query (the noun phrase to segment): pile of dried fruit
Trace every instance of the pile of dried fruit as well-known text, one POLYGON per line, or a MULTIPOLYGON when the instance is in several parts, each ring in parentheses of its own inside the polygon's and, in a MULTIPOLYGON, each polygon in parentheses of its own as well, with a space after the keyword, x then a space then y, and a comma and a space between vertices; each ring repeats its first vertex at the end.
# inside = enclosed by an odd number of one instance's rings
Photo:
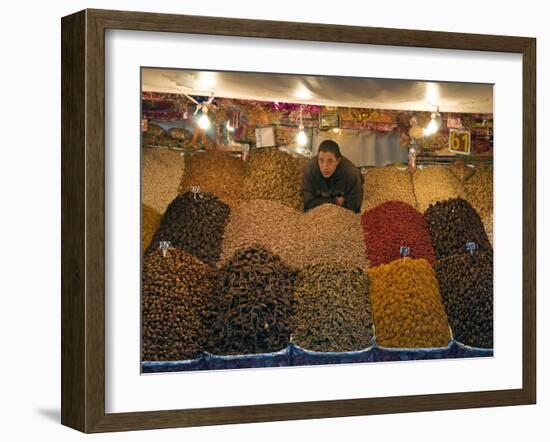
POLYGON ((230 221, 225 231, 223 246, 222 261, 230 258, 237 249, 257 243, 261 244, 272 252, 280 256, 285 263, 297 269, 309 264, 324 262, 337 262, 365 268, 369 263, 364 248, 360 216, 349 210, 330 204, 321 205, 306 213, 286 207, 276 202, 256 200, 244 203, 232 210, 230 221))
POLYGON ((372 305, 377 343, 383 347, 400 348, 424 348, 443 347, 448 345, 450 341, 449 323, 441 299, 437 280, 431 265, 424 259, 415 259, 405 258, 370 269, 368 273, 370 284, 369 294, 372 305))
POLYGON ((427 222, 437 259, 439 259, 456 254, 467 253, 466 243, 471 242, 475 243, 477 249, 492 253, 492 248, 479 215, 469 203, 461 198, 457 198, 442 202, 439 202, 429 207, 424 214, 427 222))
POLYGON ((416 202, 411 181, 410 174, 406 171, 402 171, 394 167, 378 167, 376 168, 369 168, 364 176, 365 180, 363 188, 364 188, 363 205, 362 203, 361 211, 369 210, 386 201, 401 201, 409 204, 416 208, 416 202))
POLYGON ((160 224, 161 216, 158 212, 146 205, 142 203, 141 224, 142 252, 145 252, 149 245, 154 235, 160 224))
POLYGON ((318 264, 305 267, 298 272, 295 293, 295 302, 293 324, 293 342, 311 351, 325 351, 335 352, 361 350, 372 345, 373 332, 371 308, 368 298, 368 279, 366 274, 361 268, 353 268, 339 264, 318 264))
POLYGON ((433 264, 435 256, 427 225, 424 216, 410 205, 399 201, 388 201, 364 213, 360 219, 363 226, 365 244, 368 256, 373 266, 390 262, 401 257, 400 251, 402 246, 408 247, 410 258, 424 258, 433 264))
POLYGON ((421 169, 417 169, 413 176, 414 190, 419 210, 423 212, 432 204, 436 202, 454 198, 462 197, 464 193, 460 181, 450 172, 449 168, 442 166, 425 166, 421 169))
POLYGON ((284 205, 298 209, 303 208, 303 201, 300 192, 301 179, 305 165, 307 160, 302 157, 297 157, 276 148, 265 148, 252 151, 248 163, 248 174, 244 181, 243 195, 247 200, 262 199, 279 202, 284 205))
POLYGON ((171 246, 184 250, 209 264, 215 264, 220 256, 224 231, 229 216, 230 210, 228 206, 210 193, 201 193, 197 195, 189 192, 177 196, 168 207, 159 227, 148 249, 153 250, 159 248, 161 242, 170 242, 171 246))
POLYGON ((183 161, 181 156, 178 152, 160 148, 144 148, 142 151, 142 163, 141 167, 142 175, 142 202, 162 214, 168 205, 177 195, 183 172, 183 161))
POLYGON ((476 166, 474 173, 468 180, 464 182, 465 198, 476 210, 479 214, 481 218, 490 241, 492 244, 493 218, 493 169, 492 165, 485 165, 481 164, 476 166))
POLYGON ((242 195, 244 179, 246 174, 246 170, 244 162, 239 158, 234 157, 227 153, 214 150, 196 154, 185 158, 185 169, 179 190, 183 192, 190 190, 191 187, 198 186, 202 192, 210 192, 226 203, 231 207, 238 205, 243 199, 242 195))
POLYGON ((464 254, 451 256, 437 261, 434 266, 439 282, 441 294, 453 333, 454 338, 461 343, 471 346, 485 348, 493 348, 493 259, 491 253, 475 252, 471 254, 464 254))
POLYGON ((217 287, 217 297, 210 323, 212 333, 208 345, 208 351, 215 354, 254 354, 279 351, 287 346, 290 340, 292 313, 292 303, 296 274, 275 255, 259 246, 238 250, 220 271, 217 287))
POLYGON ((142 271, 142 361, 167 361, 191 359, 197 357, 198 353, 203 350, 208 337, 207 310, 212 298, 215 282, 212 268, 183 251, 176 249, 168 249, 165 258, 160 250, 151 252, 144 257, 142 271))

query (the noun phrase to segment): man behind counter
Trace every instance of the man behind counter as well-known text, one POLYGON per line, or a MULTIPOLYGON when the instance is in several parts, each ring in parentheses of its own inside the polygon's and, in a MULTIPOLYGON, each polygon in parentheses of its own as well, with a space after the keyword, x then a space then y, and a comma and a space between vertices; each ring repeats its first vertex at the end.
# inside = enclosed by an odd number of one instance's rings
POLYGON ((307 163, 302 177, 301 192, 304 199, 304 212, 322 204, 331 203, 359 213, 363 197, 363 176, 357 167, 349 160, 341 155, 338 144, 331 140, 326 140, 320 143, 317 156, 313 158, 307 163))

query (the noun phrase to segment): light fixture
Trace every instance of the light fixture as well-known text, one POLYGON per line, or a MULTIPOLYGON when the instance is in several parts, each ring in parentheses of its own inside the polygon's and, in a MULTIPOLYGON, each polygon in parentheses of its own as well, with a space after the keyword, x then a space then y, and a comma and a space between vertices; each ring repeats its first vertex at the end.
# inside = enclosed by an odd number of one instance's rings
POLYGON ((226 124, 226 128, 228 132, 234 132, 235 129, 231 124, 229 119, 226 124))
POLYGON ((299 146, 304 146, 307 144, 308 140, 307 136, 304 131, 304 128, 302 120, 302 116, 303 106, 300 107, 299 115, 298 120, 299 118, 299 128, 298 133, 296 137, 296 140, 299 146))
POLYGON ((204 130, 208 129, 210 125, 210 121, 207 116, 204 110, 198 121, 198 124, 200 128, 204 130))
POLYGON ((429 136, 434 134, 438 131, 441 126, 442 122, 441 114, 439 113, 439 109, 438 107, 437 111, 432 113, 430 121, 427 126, 424 130, 424 136, 429 136))
POLYGON ((200 110, 201 114, 198 120, 198 125, 200 129, 205 130, 209 128, 211 123, 207 115, 209 108, 211 105, 214 98, 214 92, 211 92, 210 96, 207 101, 203 101, 202 103, 198 103, 196 100, 192 100, 197 104, 194 114, 195 116, 200 110))
POLYGON ((300 124, 298 133, 296 139, 296 140, 299 146, 304 146, 307 144, 308 140, 307 135, 305 134, 303 125, 301 125, 300 124))

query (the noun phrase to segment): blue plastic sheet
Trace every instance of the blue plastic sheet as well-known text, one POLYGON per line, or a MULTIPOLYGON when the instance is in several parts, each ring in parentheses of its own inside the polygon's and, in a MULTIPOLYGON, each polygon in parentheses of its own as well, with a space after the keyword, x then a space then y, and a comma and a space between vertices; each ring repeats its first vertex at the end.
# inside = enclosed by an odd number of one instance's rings
POLYGON ((201 355, 199 358, 190 360, 172 361, 148 361, 142 362, 142 373, 156 373, 173 372, 190 371, 203 370, 207 369, 205 356, 201 355))
POLYGON ((456 358, 467 358, 488 357, 492 357, 494 353, 493 354, 493 349, 487 349, 468 346, 459 342, 455 341, 455 343, 451 357, 456 358))
POLYGON ((438 359, 450 358, 452 353, 453 343, 451 340, 447 347, 431 348, 391 348, 376 346, 374 350, 374 361, 377 362, 400 361, 438 359))
POLYGON ((486 349, 471 347, 452 340, 447 347, 413 349, 415 348, 389 348, 378 346, 374 340, 373 346, 363 350, 348 352, 322 352, 310 351, 295 344, 291 344, 280 352, 245 355, 234 355, 222 356, 205 353, 196 359, 183 361, 149 362, 142 362, 142 373, 179 372, 201 370, 219 370, 230 369, 319 365, 400 361, 425 360, 455 358, 493 357, 493 349, 486 349))
POLYGON ((231 355, 225 356, 215 355, 207 353, 205 360, 207 369, 225 369, 248 368, 273 367, 283 367, 291 365, 291 347, 289 346, 279 352, 247 355, 231 355))
POLYGON ((358 363, 373 362, 374 358, 374 345, 363 350, 346 352, 319 352, 307 350, 295 344, 291 344, 292 352, 292 366, 315 365, 335 364, 348 363, 358 363))

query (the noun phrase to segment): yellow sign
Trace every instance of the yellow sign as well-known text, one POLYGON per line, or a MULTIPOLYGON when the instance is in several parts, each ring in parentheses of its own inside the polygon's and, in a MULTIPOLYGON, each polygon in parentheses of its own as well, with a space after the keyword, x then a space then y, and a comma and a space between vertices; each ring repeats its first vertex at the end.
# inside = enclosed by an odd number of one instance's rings
POLYGON ((452 152, 469 155, 470 154, 471 140, 471 135, 470 131, 466 130, 462 130, 450 129, 449 134, 449 150, 452 152))

